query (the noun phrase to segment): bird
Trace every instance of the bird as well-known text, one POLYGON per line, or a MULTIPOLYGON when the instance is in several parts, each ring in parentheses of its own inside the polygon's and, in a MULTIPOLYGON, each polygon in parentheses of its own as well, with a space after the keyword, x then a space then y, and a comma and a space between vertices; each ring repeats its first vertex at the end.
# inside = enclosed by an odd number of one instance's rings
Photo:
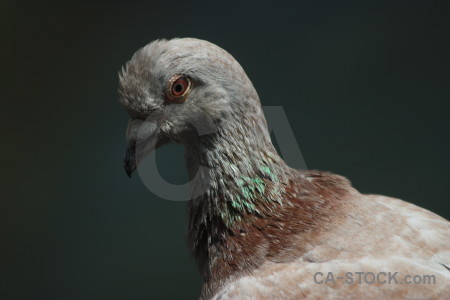
POLYGON ((203 280, 198 299, 450 299, 450 222, 434 213, 402 200, 380 195, 363 194, 356 190, 345 177, 326 171, 293 169, 286 164, 273 146, 258 94, 242 67, 231 54, 211 42, 194 38, 157 39, 135 52, 119 71, 119 101, 130 117, 126 133, 127 147, 124 160, 125 171, 130 177, 147 154, 168 143, 182 144, 185 150, 186 167, 191 187, 191 197, 187 203, 188 219, 188 245, 203 280), (146 122, 155 126, 143 126, 146 122))

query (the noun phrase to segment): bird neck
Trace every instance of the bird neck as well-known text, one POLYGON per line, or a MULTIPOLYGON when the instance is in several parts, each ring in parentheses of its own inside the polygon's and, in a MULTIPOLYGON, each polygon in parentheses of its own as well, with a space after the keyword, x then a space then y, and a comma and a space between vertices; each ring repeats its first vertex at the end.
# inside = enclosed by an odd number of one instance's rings
POLYGON ((202 298, 209 299, 229 278, 237 278, 243 274, 250 274, 253 269, 263 264, 266 256, 276 257, 283 254, 285 250, 295 249, 297 255, 303 251, 301 245, 308 245, 310 237, 318 232, 310 229, 324 224, 340 207, 341 199, 345 199, 352 190, 346 179, 331 174, 311 171, 303 173, 290 169, 278 155, 271 142, 265 123, 257 123, 264 118, 244 119, 229 122, 212 134, 202 136, 185 142, 188 173, 191 179, 192 189, 195 196, 188 202, 189 218, 188 243, 204 279, 202 298), (301 244, 298 239, 291 238, 291 235, 301 236, 301 244))
POLYGON ((260 118, 264 123, 252 128, 247 119, 228 123, 228 127, 219 127, 217 131, 212 134, 199 137, 186 144, 186 157, 188 174, 191 180, 191 191, 194 196, 188 205, 189 215, 189 244, 203 274, 206 278, 211 268, 210 262, 215 259, 212 254, 216 252, 217 246, 225 241, 230 233, 244 227, 246 223, 251 222, 252 216, 262 216, 278 205, 283 205, 283 193, 290 170, 278 154, 271 142, 264 119, 260 118))
POLYGON ((236 122, 228 122, 226 126, 219 127, 214 133, 198 137, 186 143, 186 158, 188 174, 191 181, 191 192, 193 205, 197 211, 191 218, 196 222, 206 219, 219 218, 228 228, 238 221, 244 213, 259 213, 259 204, 263 201, 281 201, 274 192, 280 183, 287 177, 286 173, 290 170, 277 153, 271 141, 264 118, 260 117, 262 124, 258 124, 255 129, 254 122, 247 120, 236 120, 236 122))

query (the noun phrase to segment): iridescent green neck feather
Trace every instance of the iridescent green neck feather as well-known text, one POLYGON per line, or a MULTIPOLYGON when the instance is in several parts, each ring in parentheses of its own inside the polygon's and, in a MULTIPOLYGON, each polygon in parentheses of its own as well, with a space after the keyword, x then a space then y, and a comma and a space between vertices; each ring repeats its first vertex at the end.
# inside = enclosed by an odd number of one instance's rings
POLYGON ((219 220, 229 229, 242 220, 242 216, 247 214, 264 215, 264 210, 270 208, 272 203, 283 204, 280 186, 285 180, 290 169, 285 164, 272 145, 265 120, 261 113, 258 118, 240 119, 240 123, 227 119, 227 123, 220 123, 214 133, 192 139, 186 144, 186 155, 188 172, 191 179, 195 178, 197 172, 202 172, 201 176, 197 176, 201 182, 193 182, 194 188, 200 186, 204 189, 204 193, 192 200, 191 207, 191 226, 197 227, 203 224, 213 223, 219 220))

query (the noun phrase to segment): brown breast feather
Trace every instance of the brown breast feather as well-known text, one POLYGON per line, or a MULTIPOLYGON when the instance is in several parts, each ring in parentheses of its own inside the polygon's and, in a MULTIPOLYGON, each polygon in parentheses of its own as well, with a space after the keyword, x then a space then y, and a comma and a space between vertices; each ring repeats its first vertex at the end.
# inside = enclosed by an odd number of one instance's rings
POLYGON ((209 256, 210 275, 206 277, 202 294, 204 298, 231 299, 301 299, 346 298, 349 294, 356 299, 387 297, 391 298, 420 297, 443 299, 450 294, 450 273, 445 266, 450 263, 450 223, 430 212, 400 200, 380 196, 362 195, 352 188, 347 180, 340 176, 324 172, 303 171, 285 187, 286 200, 283 205, 276 203, 261 203, 261 215, 247 214, 240 226, 227 230, 222 239, 215 244, 209 256), (315 272, 327 272, 329 269, 337 277, 347 272, 375 272, 388 271, 421 275, 435 274, 438 282, 434 285, 350 285, 340 282, 332 286, 314 284, 313 277, 315 272))

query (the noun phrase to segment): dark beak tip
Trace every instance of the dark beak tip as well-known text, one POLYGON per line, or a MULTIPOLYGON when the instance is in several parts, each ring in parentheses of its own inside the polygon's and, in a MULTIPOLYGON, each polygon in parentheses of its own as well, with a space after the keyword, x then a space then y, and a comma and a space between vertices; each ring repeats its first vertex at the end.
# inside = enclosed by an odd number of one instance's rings
POLYGON ((129 178, 133 177, 132 176, 133 171, 132 171, 127 163, 124 163, 124 168, 126 173, 129 178))
POLYGON ((134 144, 127 148, 125 155, 124 154, 123 165, 124 169, 128 177, 131 178, 132 174, 136 169, 136 164, 135 149, 134 144))

